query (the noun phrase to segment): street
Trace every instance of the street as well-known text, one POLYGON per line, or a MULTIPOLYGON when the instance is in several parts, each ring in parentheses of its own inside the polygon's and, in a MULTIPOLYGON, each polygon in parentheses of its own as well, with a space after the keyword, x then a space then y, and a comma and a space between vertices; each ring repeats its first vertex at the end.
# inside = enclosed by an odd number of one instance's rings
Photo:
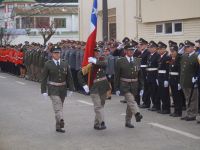
POLYGON ((169 115, 163 115, 143 109, 141 111, 144 117, 141 123, 136 123, 134 117, 133 119, 134 129, 125 128, 124 123, 126 104, 121 104, 120 100, 124 98, 113 95, 111 100, 106 101, 105 112, 105 116, 107 129, 102 131, 97 131, 93 129, 94 112, 90 96, 85 96, 74 92, 72 97, 66 98, 64 106, 64 116, 66 124, 66 133, 62 134, 56 132, 54 114, 50 99, 45 99, 40 92, 40 84, 3 73, 0 73, 0 150, 80 150, 162 150, 200 150, 200 125, 193 121, 191 122, 182 121, 178 118, 169 117, 169 115))

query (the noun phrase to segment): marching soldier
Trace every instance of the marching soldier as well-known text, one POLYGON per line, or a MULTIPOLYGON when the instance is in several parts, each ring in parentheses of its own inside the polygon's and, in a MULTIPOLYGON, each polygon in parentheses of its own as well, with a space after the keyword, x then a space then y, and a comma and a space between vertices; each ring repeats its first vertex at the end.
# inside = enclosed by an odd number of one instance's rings
POLYGON ((140 38, 139 41, 138 48, 141 52, 141 55, 138 57, 141 58, 141 65, 140 67, 143 78, 144 87, 143 92, 142 90, 140 94, 142 97, 143 104, 139 107, 142 108, 149 108, 150 106, 150 97, 147 95, 148 87, 146 75, 147 61, 150 54, 150 53, 147 48, 148 46, 148 42, 142 38, 140 38))
POLYGON ((47 61, 45 64, 42 76, 41 87, 41 93, 46 97, 47 95, 50 96, 51 101, 52 99, 53 108, 55 113, 56 125, 56 131, 61 133, 65 133, 64 126, 63 108, 63 104, 67 93, 67 87, 69 87, 70 93, 69 91, 69 96, 73 93, 71 92, 75 90, 73 80, 69 66, 67 62, 63 60, 60 59, 60 54, 61 50, 58 46, 54 46, 51 51, 52 53, 52 60, 47 61), (48 87, 48 95, 47 93, 47 85, 48 87))
POLYGON ((156 101, 157 107, 158 109, 161 108, 161 110, 157 112, 159 113, 164 114, 170 114, 170 105, 169 88, 169 83, 168 79, 169 75, 169 62, 171 59, 169 55, 168 54, 167 49, 166 51, 167 46, 166 44, 160 41, 159 43, 158 41, 158 51, 160 55, 159 63, 158 68, 158 74, 157 79, 158 87, 156 101), (161 105, 162 103, 162 107, 161 105))
MULTIPOLYGON (((159 106, 160 105, 156 103, 156 95, 158 86, 157 82, 158 68, 158 64, 160 57, 160 56, 157 52, 158 45, 153 41, 150 41, 148 47, 148 51, 149 49, 150 54, 147 61, 146 75, 148 88, 147 94, 151 99, 153 106, 147 110, 153 111, 157 111, 160 110, 159 106)), ((150 99, 145 99, 147 100, 147 104, 151 104, 150 99)))
POLYGON ((133 115, 135 115, 136 122, 140 122, 143 117, 140 113, 139 110, 137 103, 134 96, 137 94, 138 84, 138 80, 142 81, 141 80, 141 77, 139 73, 140 67, 140 59, 136 58, 133 58, 133 54, 135 49, 131 43, 128 43, 124 48, 126 56, 119 59, 118 59, 116 67, 115 78, 115 85, 116 95, 119 96, 121 92, 124 95, 127 102, 126 116, 125 119, 125 127, 130 128, 134 128, 134 125, 131 124, 131 120, 133 115))
POLYGON ((178 55, 178 48, 177 43, 173 42, 174 41, 169 41, 170 54, 172 59, 171 60, 169 64, 169 83, 171 90, 171 92, 174 104, 174 112, 170 114, 170 116, 175 117, 180 117, 182 114, 182 101, 183 101, 181 97, 181 93, 180 78, 180 63, 181 57, 179 53, 178 55))
POLYGON ((107 95, 107 91, 110 90, 109 82, 108 81, 106 75, 106 71, 105 71, 107 63, 105 58, 101 56, 100 57, 100 53, 99 49, 95 48, 94 51, 94 57, 89 57, 88 60, 89 64, 81 69, 78 73, 78 78, 79 82, 82 86, 87 94, 88 93, 90 92, 90 95, 94 105, 95 116, 94 125, 94 129, 98 130, 102 130, 106 129, 106 127, 104 117, 104 108, 105 102, 107 95), (84 76, 89 74, 90 70, 91 71, 91 75, 89 78, 90 86, 90 90, 84 78, 84 76))
POLYGON ((187 107, 186 112, 186 116, 182 116, 181 120, 192 121, 196 119, 196 116, 198 112, 198 104, 197 85, 197 76, 199 64, 198 63, 198 54, 196 53, 194 48, 195 44, 188 40, 186 40, 184 44, 185 44, 185 54, 182 55, 181 62, 181 68, 180 83, 184 93, 186 99, 187 107))

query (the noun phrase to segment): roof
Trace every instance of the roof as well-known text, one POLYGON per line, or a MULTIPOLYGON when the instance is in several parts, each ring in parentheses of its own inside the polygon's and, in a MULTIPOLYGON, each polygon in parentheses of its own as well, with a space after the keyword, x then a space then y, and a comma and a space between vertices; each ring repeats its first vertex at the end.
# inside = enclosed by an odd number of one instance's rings
POLYGON ((29 15, 34 16, 51 15, 59 15, 74 14, 78 14, 78 7, 69 7, 63 6, 65 7, 38 7, 34 8, 36 7, 28 8, 14 8, 12 14, 12 16, 31 16, 29 15))
POLYGON ((4 0, 1 2, 5 3, 16 2, 21 2, 34 3, 37 1, 33 0, 4 0))

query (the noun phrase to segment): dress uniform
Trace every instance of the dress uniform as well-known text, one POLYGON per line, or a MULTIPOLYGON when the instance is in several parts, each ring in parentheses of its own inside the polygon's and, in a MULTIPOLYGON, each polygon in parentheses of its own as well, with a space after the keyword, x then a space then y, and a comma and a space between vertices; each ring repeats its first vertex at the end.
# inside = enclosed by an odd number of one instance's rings
POLYGON ((160 57, 158 64, 158 74, 157 79, 158 87, 156 101, 156 108, 161 110, 157 112, 159 113, 164 114, 170 114, 170 105, 169 88, 169 63, 171 59, 171 58, 168 54, 167 49, 166 51, 167 46, 166 44, 160 41, 159 43, 158 41, 158 46, 160 57))
POLYGON ((194 46, 196 45, 190 41, 186 40, 184 44, 185 44, 185 54, 182 55, 181 62, 181 68, 180 83, 184 93, 186 99, 187 107, 186 112, 186 116, 185 116, 181 118, 182 120, 191 121, 196 119, 196 116, 198 112, 198 103, 197 84, 197 77, 199 65, 198 62, 198 55, 199 54, 195 53, 194 46))
POLYGON ((158 74, 158 64, 160 57, 160 56, 157 52, 158 45, 153 41, 150 41, 148 47, 150 54, 147 60, 146 76, 148 89, 147 92, 147 96, 149 96, 151 100, 151 101, 149 99, 146 99, 148 105, 151 105, 151 102, 152 101, 153 106, 147 110, 153 111, 156 111, 160 109, 157 103, 156 102, 156 98, 157 90, 158 86, 156 81, 158 74))
POLYGON ((144 88, 142 93, 140 94, 142 97, 143 104, 139 107, 142 108, 149 108, 150 106, 150 98, 148 94, 147 93, 148 89, 147 78, 146 79, 147 74, 146 70, 147 66, 147 61, 150 54, 150 53, 147 48, 148 44, 148 42, 142 38, 140 38, 139 41, 138 49, 141 51, 141 55, 138 57, 141 58, 141 63, 140 68, 142 75, 143 78, 142 79, 144 84, 144 88))
POLYGON ((105 71, 107 63, 105 58, 101 56, 99 56, 99 51, 96 47, 95 50, 95 57, 89 57, 88 60, 89 64, 81 69, 78 73, 78 80, 81 85, 84 89, 86 93, 89 93, 90 91, 90 95, 94 105, 95 116, 94 125, 94 129, 99 130, 107 129, 106 128, 104 117, 104 108, 105 102, 107 95, 107 91, 110 90, 109 82, 108 81, 106 75, 106 71, 105 71), (89 82, 89 88, 84 78, 84 76, 88 75, 89 73, 90 71, 89 82))
POLYGON ((181 56, 182 55, 178 54, 178 48, 177 43, 169 43, 169 46, 171 54, 172 59, 171 60, 169 64, 169 83, 171 90, 171 92, 174 104, 174 112, 170 114, 170 116, 175 117, 180 117, 182 114, 182 103, 181 94, 180 77, 180 64, 181 56))
POLYGON ((52 99, 53 108, 55 113, 56 125, 56 131, 59 132, 63 133, 65 132, 64 127, 63 106, 63 105, 67 92, 67 86, 71 92, 75 90, 73 80, 71 73, 70 68, 67 62, 63 60, 60 59, 60 56, 56 56, 60 54, 56 54, 56 53, 60 53, 61 49, 55 45, 52 49, 52 60, 47 61, 45 64, 42 76, 41 87, 41 93, 45 96, 47 96, 47 86, 48 88, 48 96, 49 94, 51 101, 52 99))
POLYGON ((134 96, 137 94, 138 84, 139 83, 138 80, 141 81, 141 77, 139 73, 140 67, 140 61, 142 61, 138 58, 133 58, 133 52, 135 49, 130 42, 124 47, 126 55, 126 56, 121 58, 117 60, 115 76, 115 85, 116 95, 120 96, 120 93, 124 95, 127 102, 126 116, 125 119, 125 126, 129 128, 133 128, 135 127, 131 124, 131 120, 134 113, 136 120, 136 122, 140 122, 142 118, 142 115, 140 114, 138 106, 134 96))

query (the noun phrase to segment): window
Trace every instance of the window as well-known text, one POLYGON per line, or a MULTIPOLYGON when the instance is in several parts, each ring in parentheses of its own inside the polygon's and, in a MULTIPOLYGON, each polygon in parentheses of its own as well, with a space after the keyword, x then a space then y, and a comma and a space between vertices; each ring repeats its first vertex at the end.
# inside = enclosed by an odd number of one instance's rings
POLYGON ((168 23, 157 24, 155 28, 156 34, 178 34, 182 33, 182 22, 166 22, 168 23))
POLYGON ((34 28, 34 18, 32 17, 22 17, 22 29, 30 28, 34 28))
POLYGON ((182 23, 174 23, 174 32, 182 32, 182 23))
POLYGON ((50 25, 50 21, 49 17, 36 17, 36 28, 43 28, 51 26, 50 25))
POLYGON ((14 6, 15 5, 8 5, 8 12, 11 12, 13 10, 14 6))
POLYGON ((160 24, 156 25, 156 33, 159 33, 157 34, 162 33, 163 33, 163 24, 160 24))
POLYGON ((66 28, 66 18, 54 18, 54 27, 57 28, 66 28))
POLYGON ((165 23, 165 34, 171 34, 172 32, 172 23, 165 23))
POLYGON ((20 29, 20 18, 17 18, 16 21, 16 29, 20 29))

